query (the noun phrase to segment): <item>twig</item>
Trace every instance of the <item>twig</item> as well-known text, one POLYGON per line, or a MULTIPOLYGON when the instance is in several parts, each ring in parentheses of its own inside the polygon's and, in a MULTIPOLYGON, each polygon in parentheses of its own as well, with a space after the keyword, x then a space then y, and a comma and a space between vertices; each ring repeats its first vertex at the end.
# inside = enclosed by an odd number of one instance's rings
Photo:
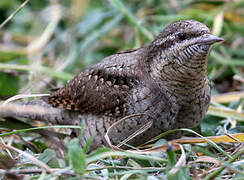
POLYGON ((165 170, 165 168, 157 167, 141 167, 141 168, 126 166, 103 166, 105 167, 94 168, 86 169, 86 171, 96 171, 106 169, 120 169, 133 170, 152 171, 161 171, 165 170))
POLYGON ((185 166, 186 162, 186 155, 183 147, 180 143, 179 146, 181 150, 182 153, 179 159, 172 169, 169 171, 169 174, 174 174, 178 171, 179 171, 180 168, 184 166, 185 166))
POLYGON ((2 23, 0 25, 0 29, 14 17, 19 11, 25 7, 25 5, 31 0, 25 0, 11 15, 2 23))
POLYGON ((28 153, 16 148, 15 147, 2 144, 0 144, 1 149, 2 148, 5 148, 16 152, 24 156, 30 160, 35 164, 40 167, 44 170, 52 174, 53 174, 53 170, 46 164, 34 157, 28 153))
MULTIPOLYGON (((3 174, 9 173, 20 174, 29 174, 38 173, 42 173, 43 171, 43 169, 12 169, 10 170, 0 169, 0 175, 3 174)), ((72 171, 70 170, 66 170, 68 171, 62 173, 62 174, 66 175, 70 175, 73 176, 76 174, 72 171)), ((50 169, 54 172, 60 171, 62 169, 56 168, 52 168, 54 169, 50 169)))
POLYGON ((226 133, 224 133, 225 135, 236 141, 236 142, 241 144, 242 142, 230 134, 226 133))
MULTIPOLYGON (((206 177, 205 178, 204 180, 209 180, 213 179, 221 173, 226 167, 223 165, 223 166, 219 168, 210 174, 206 177)), ((233 158, 228 160, 227 163, 231 163, 233 162, 241 156, 244 152, 244 148, 242 148, 241 150, 240 148, 240 152, 239 150, 234 156, 233 154, 233 158)))
POLYGON ((150 121, 145 125, 137 130, 137 131, 128 137, 123 141, 119 144, 115 146, 111 143, 109 136, 110 130, 114 127, 122 122, 123 122, 128 119, 135 117, 142 116, 147 116, 151 117, 150 116, 144 113, 137 113, 139 114, 134 114, 124 117, 121 119, 112 124, 108 129, 104 137, 105 137, 105 139, 109 146, 115 150, 122 151, 124 151, 118 147, 120 147, 124 144, 138 135, 142 133, 152 126, 153 121, 150 121))
POLYGON ((16 95, 6 100, 3 104, 4 105, 8 104, 9 102, 24 98, 35 97, 39 97, 50 96, 50 94, 18 94, 20 95, 16 95))

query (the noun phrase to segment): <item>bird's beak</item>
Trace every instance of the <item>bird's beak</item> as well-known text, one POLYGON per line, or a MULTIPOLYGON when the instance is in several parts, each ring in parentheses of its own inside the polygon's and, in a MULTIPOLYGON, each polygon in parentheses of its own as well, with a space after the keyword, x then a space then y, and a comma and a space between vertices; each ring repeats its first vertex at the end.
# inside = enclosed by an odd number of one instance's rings
POLYGON ((224 39, 210 34, 205 34, 207 35, 202 36, 200 40, 199 38, 199 43, 204 44, 206 44, 211 45, 215 43, 224 41, 224 39))

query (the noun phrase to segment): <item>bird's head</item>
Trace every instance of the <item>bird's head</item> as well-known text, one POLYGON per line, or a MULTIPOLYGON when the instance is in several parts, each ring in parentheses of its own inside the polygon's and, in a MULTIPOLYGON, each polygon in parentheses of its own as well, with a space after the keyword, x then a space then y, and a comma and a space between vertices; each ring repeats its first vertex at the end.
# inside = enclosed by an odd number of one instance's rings
MULTIPOLYGON (((150 62, 154 72, 155 76, 162 74, 162 70, 167 71, 171 71, 175 69, 180 70, 182 75, 187 75, 191 76, 200 72, 201 71, 206 71, 207 56, 212 45, 217 42, 223 41, 223 39, 219 37, 210 34, 210 31, 207 26, 197 21, 191 20, 183 20, 181 21, 175 22, 166 27, 149 46, 149 52, 150 56, 148 60, 150 62)), ((174 71, 169 75, 173 75, 174 71)))

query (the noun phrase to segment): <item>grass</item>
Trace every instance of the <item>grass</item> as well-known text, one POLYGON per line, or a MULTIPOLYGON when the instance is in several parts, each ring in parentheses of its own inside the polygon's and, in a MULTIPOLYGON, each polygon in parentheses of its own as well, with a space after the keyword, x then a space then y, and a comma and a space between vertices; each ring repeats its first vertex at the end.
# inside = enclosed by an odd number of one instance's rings
POLYGON ((47 92, 52 88, 61 86, 82 70, 98 62, 105 57, 117 52, 140 47, 147 44, 167 25, 174 21, 182 19, 193 19, 203 22, 211 29, 214 34, 224 38, 226 42, 214 46, 209 57, 207 72, 212 80, 212 102, 207 115, 197 130, 181 129, 189 132, 191 136, 203 137, 205 141, 183 140, 167 142, 159 139, 146 145, 147 150, 120 151, 102 147, 94 152, 88 152, 89 142, 82 148, 79 143, 79 138, 73 138, 69 136, 69 128, 83 128, 79 126, 50 126, 25 119, 8 119, 0 118, 0 176, 15 179, 78 179, 233 179, 244 179, 244 154, 243 139, 244 125, 243 102, 244 33, 244 3, 240 1, 174 1, 166 0, 162 2, 157 0, 141 1, 136 0, 128 1, 111 0, 101 1, 76 0, 70 1, 26 1, 11 0, 0 2, 0 97, 2 102, 14 95, 23 93, 37 94, 47 92), (61 146, 52 145, 44 138, 47 133, 53 133, 52 128, 56 130, 52 140, 61 146), (236 92, 231 95, 225 92, 236 92))

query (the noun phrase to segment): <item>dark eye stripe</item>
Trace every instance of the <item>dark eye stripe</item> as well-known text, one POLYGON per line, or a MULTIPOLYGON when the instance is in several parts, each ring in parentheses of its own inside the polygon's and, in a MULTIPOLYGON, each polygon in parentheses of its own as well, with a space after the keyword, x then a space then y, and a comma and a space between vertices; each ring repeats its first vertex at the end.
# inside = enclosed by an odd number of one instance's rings
POLYGON ((170 39, 168 39, 164 42, 156 46, 162 49, 166 49, 171 47, 177 43, 181 42, 187 39, 190 39, 190 37, 187 37, 183 40, 179 39, 178 36, 177 34, 176 38, 170 39))
MULTIPOLYGON (((167 49, 171 47, 177 43, 194 38, 200 36, 204 34, 206 34, 206 32, 196 33, 190 33, 184 34, 184 38, 180 38, 179 35, 181 33, 183 32, 181 32, 176 34, 175 33, 175 38, 172 38, 168 39, 162 43, 159 44, 157 43, 154 44, 155 43, 151 43, 155 45, 153 46, 155 47, 152 47, 154 50, 156 45, 156 48, 165 49, 167 49)), ((167 36, 171 36, 174 34, 170 34, 167 36)), ((161 39, 167 38, 165 37, 161 39)), ((157 37, 156 40, 158 39, 157 37)))

